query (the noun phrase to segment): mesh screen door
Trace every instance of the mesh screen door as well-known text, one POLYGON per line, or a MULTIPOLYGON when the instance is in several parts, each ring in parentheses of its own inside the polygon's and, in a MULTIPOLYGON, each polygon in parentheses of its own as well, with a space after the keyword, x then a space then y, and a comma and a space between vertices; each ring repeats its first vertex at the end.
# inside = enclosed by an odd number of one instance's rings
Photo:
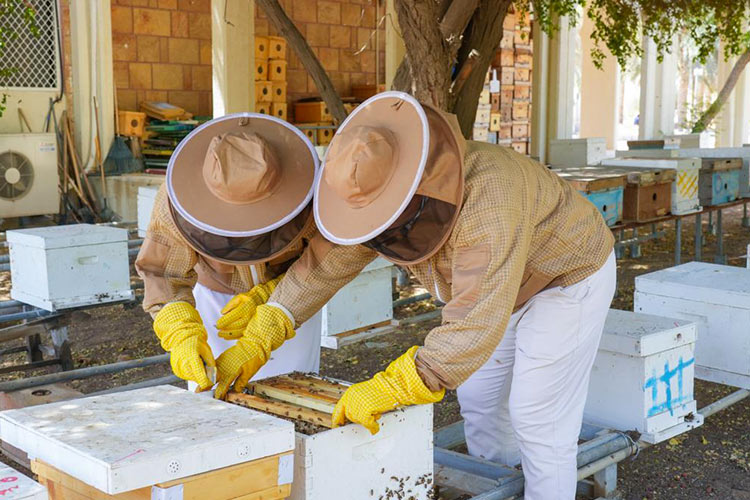
POLYGON ((2 15, 2 22, 17 34, 7 40, 7 44, 0 59, 0 68, 11 70, 10 75, 0 76, 0 87, 15 89, 30 89, 49 90, 59 88, 58 38, 57 34, 58 26, 55 0, 29 0, 36 12, 35 18, 38 29, 38 36, 34 36, 29 30, 23 18, 22 8, 18 8, 12 13, 2 15))

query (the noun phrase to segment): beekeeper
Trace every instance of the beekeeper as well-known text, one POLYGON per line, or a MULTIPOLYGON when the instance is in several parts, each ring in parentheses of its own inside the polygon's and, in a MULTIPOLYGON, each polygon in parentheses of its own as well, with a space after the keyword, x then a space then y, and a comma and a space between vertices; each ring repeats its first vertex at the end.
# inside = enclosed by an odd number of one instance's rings
MULTIPOLYGON (((143 307, 154 319, 154 329, 164 349, 170 352, 171 367, 175 375, 188 381, 191 389, 207 390, 214 385, 209 376, 219 355, 242 338, 246 325, 256 306, 265 302, 282 274, 302 252, 304 244, 314 231, 311 202, 313 183, 319 160, 313 146, 301 132, 284 121, 265 115, 241 113, 219 118, 201 125, 182 141, 170 159, 165 184, 157 194, 148 231, 135 265, 146 286, 143 307)), ((320 317, 312 315, 299 329, 296 336, 273 354, 257 375, 266 377, 297 370, 315 372, 319 369, 320 317)))
POLYGON ((463 140, 454 116, 446 115, 400 92, 385 92, 370 99, 348 116, 334 137, 315 188, 314 207, 317 227, 328 241, 313 241, 301 258, 292 265, 265 305, 259 306, 247 328, 268 332, 278 344, 294 335, 294 326, 304 322, 378 254, 394 263, 407 266, 429 291, 443 303, 442 325, 429 332, 422 347, 414 346, 373 378, 349 387, 333 413, 334 425, 350 420, 378 432, 377 416, 397 406, 439 402, 447 389, 457 389, 470 454, 495 461, 512 462, 519 450, 525 476, 527 500, 574 499, 576 488, 576 451, 590 372, 614 290, 616 270, 612 235, 597 210, 554 173, 538 163, 505 147, 463 140))

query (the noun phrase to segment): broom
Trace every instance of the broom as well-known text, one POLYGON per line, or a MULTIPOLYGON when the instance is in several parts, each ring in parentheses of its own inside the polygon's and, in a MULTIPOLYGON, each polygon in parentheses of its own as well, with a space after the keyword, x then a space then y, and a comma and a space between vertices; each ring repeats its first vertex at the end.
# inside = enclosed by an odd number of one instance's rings
POLYGON ((104 163, 104 171, 109 174, 129 173, 142 170, 142 164, 140 160, 134 157, 123 136, 120 135, 119 122, 119 110, 117 102, 117 93, 115 88, 114 96, 115 112, 115 126, 116 134, 110 149, 104 163))

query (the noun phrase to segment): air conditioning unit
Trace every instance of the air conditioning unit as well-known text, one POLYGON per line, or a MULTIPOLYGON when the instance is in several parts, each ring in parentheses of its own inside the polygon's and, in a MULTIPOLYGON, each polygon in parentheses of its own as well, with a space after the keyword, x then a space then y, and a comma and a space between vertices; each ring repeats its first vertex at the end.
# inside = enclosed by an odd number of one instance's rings
POLYGON ((7 218, 51 214, 59 213, 60 197, 58 191, 59 177, 58 170, 57 141, 54 133, 45 133, 41 134, 0 134, 0 218, 7 218))

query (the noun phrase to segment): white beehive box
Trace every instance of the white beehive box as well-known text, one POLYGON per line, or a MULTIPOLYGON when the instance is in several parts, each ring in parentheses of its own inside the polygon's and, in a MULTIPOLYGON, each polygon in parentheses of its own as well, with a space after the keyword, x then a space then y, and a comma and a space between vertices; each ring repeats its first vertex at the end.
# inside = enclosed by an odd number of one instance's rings
POLYGON ((696 378, 743 388, 750 389, 750 289, 750 269, 697 262, 693 262, 636 277, 634 303, 634 311, 685 319, 697 323, 698 341, 696 345, 696 378))
POLYGON ((581 139, 569 139, 551 140, 549 146, 547 161, 551 167, 581 167, 598 164, 607 157, 606 140, 603 138, 583 138, 581 139))
POLYGON ((4 500, 48 500, 48 493, 46 488, 37 482, 6 465, 0 464, 0 497, 4 500))
MULTIPOLYGON (((71 476, 108 494, 117 494, 290 451, 295 447, 293 423, 170 386, 149 388, 0 412, 0 439, 20 449, 71 476)), ((289 484, 293 478, 292 455, 287 459, 279 461, 279 484, 289 484)))
POLYGON ((598 353, 593 366, 584 414, 585 422, 625 431, 636 430, 642 434, 641 439, 650 443, 658 443, 702 424, 703 418, 697 414, 696 402, 693 395, 695 356, 696 324, 686 321, 611 309, 607 317, 598 353))
POLYGON ((647 158, 617 158, 613 159, 606 159, 601 162, 602 166, 671 169, 676 171, 675 179, 672 183, 671 214, 682 215, 693 213, 701 210, 699 194, 699 184, 701 164, 701 159, 695 158, 645 159, 647 158))
POLYGON ((156 197, 159 187, 139 187, 137 198, 137 218, 138 236, 142 238, 146 236, 147 231, 151 218, 156 197))
POLYGON ((326 338, 343 333, 389 322, 393 319, 392 276, 393 265, 384 259, 378 258, 365 267, 357 277, 337 292, 322 309, 322 346, 336 348, 336 346, 331 344, 335 340, 326 338))
POLYGON ((133 299, 130 283, 127 239, 129 233, 124 229, 84 224, 6 231, 9 247, 12 284, 11 298, 50 311, 88 305, 133 299))
POLYGON ((628 157, 635 156, 643 158, 684 158, 688 157, 697 158, 742 158, 743 166, 740 172, 740 197, 750 197, 750 147, 745 146, 741 147, 705 148, 683 148, 667 150, 668 149, 661 149, 629 151, 616 151, 616 157, 628 157))
POLYGON ((290 500, 374 499, 383 498, 425 500, 429 499, 433 484, 433 405, 416 405, 382 415, 379 420, 380 430, 375 436, 359 424, 352 424, 311 435, 297 434, 296 440, 294 480, 290 500))

